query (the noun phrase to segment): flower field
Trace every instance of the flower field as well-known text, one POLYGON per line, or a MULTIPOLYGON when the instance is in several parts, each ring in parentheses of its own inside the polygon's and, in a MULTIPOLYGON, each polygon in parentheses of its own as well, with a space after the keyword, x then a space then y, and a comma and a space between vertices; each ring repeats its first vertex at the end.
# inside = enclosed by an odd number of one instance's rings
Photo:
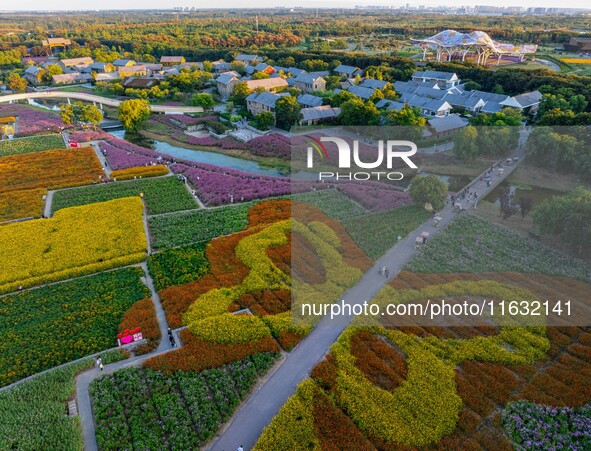
POLYGON ((205 245, 201 243, 188 245, 176 248, 167 249, 161 252, 148 256, 148 269, 154 281, 155 288, 159 291, 171 286, 184 284, 198 279, 209 273, 210 264, 205 253, 205 245))
POLYGON ((413 203, 408 193, 394 188, 382 183, 376 182, 373 183, 367 182, 362 183, 346 183, 338 186, 339 190, 361 205, 369 211, 374 212, 395 209, 405 205, 409 205, 413 203))
POLYGON ((157 347, 160 340, 160 332, 159 325, 155 310, 154 304, 151 298, 147 297, 138 301, 134 304, 126 311, 118 328, 118 333, 123 333, 127 330, 132 330, 140 327, 143 337, 148 342, 144 345, 138 346, 133 350, 136 355, 142 354, 153 350, 157 347))
POLYGON ((405 268, 410 271, 431 273, 446 272, 468 272, 511 271, 529 273, 534 272, 553 275, 559 275, 591 281, 591 266, 579 260, 574 259, 532 240, 524 238, 500 226, 469 216, 465 216, 455 221, 441 233, 431 239, 429 243, 405 268))
POLYGON ((52 112, 24 105, 16 104, 2 104, 0 107, 0 117, 9 116, 13 116, 17 117, 17 126, 15 135, 19 136, 43 134, 59 132, 65 125, 60 118, 59 114, 52 112))
POLYGON ((521 450, 552 449, 567 449, 575 451, 582 451, 591 448, 591 405, 587 405, 581 408, 557 408, 521 401, 510 404, 503 412, 502 418, 505 429, 517 448, 521 450))
POLYGON ((162 249, 196 243, 205 243, 221 235, 227 235, 244 229, 248 225, 247 214, 252 204, 241 204, 239 205, 207 210, 199 210, 188 212, 181 212, 149 218, 149 226, 152 237, 152 248, 157 249, 162 249))
POLYGON ((164 165, 150 165, 148 166, 144 166, 134 167, 113 171, 111 174, 111 178, 116 181, 121 181, 139 178, 154 177, 160 176, 164 176, 169 174, 168 168, 164 165))
POLYGON ((404 237, 432 216, 429 212, 418 206, 410 205, 392 210, 369 214, 344 220, 343 224, 353 239, 366 254, 373 259, 377 259, 383 255, 389 249, 396 244, 398 236, 404 237))
MULTIPOLYGON (((349 218, 367 214, 367 211, 357 203, 353 202, 339 190, 331 189, 322 190, 293 194, 291 198, 298 201, 315 207, 319 209, 331 218, 338 220, 343 220, 349 218)), ((297 207, 294 213, 297 217, 297 207)))
POLYGON ((199 206, 188 192, 183 183, 175 177, 161 177, 163 178, 135 180, 119 183, 100 184, 55 192, 52 205, 53 212, 66 208, 111 200, 125 197, 138 196, 143 192, 148 214, 152 215, 199 208, 199 206))
POLYGON ((57 189, 89 184, 98 181, 103 174, 101 165, 93 150, 88 148, 52 150, 25 154, 0 157, 0 192, 4 192, 37 188, 57 189))
POLYGON ((222 424, 227 421, 240 402, 246 397, 258 379, 266 373, 278 358, 279 353, 261 353, 221 367, 198 372, 178 372, 167 374, 148 369, 125 369, 103 377, 93 382, 91 388, 97 432, 97 442, 100 450, 115 449, 195 449, 212 438, 222 424))
MULTIPOLYGON (((65 407, 75 391, 75 376, 79 373, 94 366, 94 359, 86 359, 58 369, 53 370, 34 378, 6 391, 0 392, 0 443, 3 449, 36 450, 43 449, 65 449, 73 451, 83 451, 83 441, 79 418, 64 415, 65 407)), ((127 357, 122 351, 117 350, 106 353, 101 356, 105 363, 118 361, 127 357)))
POLYGON ((45 202, 43 198, 47 193, 47 189, 42 188, 23 190, 0 193, 0 224, 6 221, 17 219, 32 217, 38 218, 42 215, 45 202))
POLYGON ((0 387, 22 378, 70 361, 116 346, 116 337, 119 325, 126 311, 150 292, 141 282, 142 270, 137 268, 127 268, 52 285, 3 297, 0 302, 3 313, 0 317, 0 387))
POLYGON ((138 197, 120 199, 61 210, 52 218, 4 225, 0 237, 0 247, 3 251, 0 257, 0 292, 15 291, 19 286, 26 287, 34 286, 136 263, 145 259, 147 247, 142 216, 144 203, 138 197))
POLYGON ((0 143, 0 157, 3 156, 18 154, 22 154, 47 150, 65 148, 64 142, 60 134, 49 134, 47 135, 33 136, 25 138, 20 138, 2 141, 0 143))

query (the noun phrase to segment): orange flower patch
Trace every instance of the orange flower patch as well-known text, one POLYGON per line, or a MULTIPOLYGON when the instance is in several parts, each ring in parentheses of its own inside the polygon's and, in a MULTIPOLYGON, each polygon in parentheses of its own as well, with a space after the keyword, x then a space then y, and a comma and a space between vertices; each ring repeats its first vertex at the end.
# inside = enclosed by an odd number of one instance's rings
POLYGON ((118 329, 121 334, 127 329, 131 330, 140 327, 143 336, 147 342, 146 346, 136 349, 136 354, 143 354, 149 352, 157 347, 160 339, 160 333, 159 324, 157 319, 153 302, 150 298, 144 298, 136 303, 126 312, 118 329))
POLYGON ((169 373, 177 371, 200 371, 210 368, 216 368, 228 363, 237 361, 258 353, 280 351, 277 343, 271 336, 255 341, 239 344, 229 344, 209 343, 198 339, 186 329, 179 332, 184 347, 152 358, 143 363, 145 367, 152 369, 169 373))
POLYGON ((166 175, 170 172, 167 167, 163 165, 152 165, 148 166, 141 166, 122 169, 111 172, 111 179, 121 181, 137 178, 144 178, 149 177, 162 176, 166 175))

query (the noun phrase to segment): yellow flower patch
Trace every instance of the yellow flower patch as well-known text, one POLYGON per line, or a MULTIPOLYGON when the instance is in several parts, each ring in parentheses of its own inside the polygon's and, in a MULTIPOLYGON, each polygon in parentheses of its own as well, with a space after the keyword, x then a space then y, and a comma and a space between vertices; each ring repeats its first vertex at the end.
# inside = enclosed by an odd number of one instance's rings
POLYGON ((165 165, 154 165, 152 166, 144 166, 134 167, 112 171, 110 175, 111 179, 119 181, 127 180, 137 178, 142 178, 168 175, 169 171, 165 165))
POLYGON ((20 286, 28 287, 80 276, 142 261, 146 257, 147 244, 142 216, 143 212, 143 204, 139 196, 60 210, 51 219, 41 219, 5 225, 0 230, 0 293, 14 291, 20 286))
POLYGON ((44 201, 43 196, 47 194, 46 188, 38 188, 36 189, 24 190, 5 193, 0 193, 0 224, 6 221, 23 218, 33 217, 37 218, 41 216, 43 211, 44 201))

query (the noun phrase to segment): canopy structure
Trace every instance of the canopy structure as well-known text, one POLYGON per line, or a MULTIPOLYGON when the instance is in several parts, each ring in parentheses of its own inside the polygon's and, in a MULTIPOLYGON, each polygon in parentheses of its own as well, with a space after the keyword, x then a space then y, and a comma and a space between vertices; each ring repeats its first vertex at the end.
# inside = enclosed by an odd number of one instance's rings
POLYGON ((453 55, 457 54, 461 56, 463 62, 469 52, 476 52, 478 64, 485 65, 490 55, 497 55, 497 64, 500 62, 503 55, 519 56, 522 61, 525 55, 535 53, 537 49, 537 45, 518 45, 496 42, 486 32, 480 31, 475 31, 468 33, 463 33, 453 30, 445 30, 429 38, 412 40, 413 43, 423 50, 423 61, 426 57, 427 51, 431 49, 435 49, 437 61, 451 61, 453 55))

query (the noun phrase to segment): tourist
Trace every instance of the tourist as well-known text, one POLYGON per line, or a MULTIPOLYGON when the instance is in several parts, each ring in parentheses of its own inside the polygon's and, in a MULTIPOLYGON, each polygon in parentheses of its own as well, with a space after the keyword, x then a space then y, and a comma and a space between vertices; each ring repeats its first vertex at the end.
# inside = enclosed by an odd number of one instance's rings
POLYGON ((389 276, 389 270, 385 265, 384 267, 384 275, 387 279, 389 276))
POLYGON ((96 361, 96 364, 99 368, 102 373, 104 367, 103 362, 101 357, 98 357, 96 361))
POLYGON ((237 449, 236 451, 244 451, 244 449, 242 445, 240 445, 237 449))

